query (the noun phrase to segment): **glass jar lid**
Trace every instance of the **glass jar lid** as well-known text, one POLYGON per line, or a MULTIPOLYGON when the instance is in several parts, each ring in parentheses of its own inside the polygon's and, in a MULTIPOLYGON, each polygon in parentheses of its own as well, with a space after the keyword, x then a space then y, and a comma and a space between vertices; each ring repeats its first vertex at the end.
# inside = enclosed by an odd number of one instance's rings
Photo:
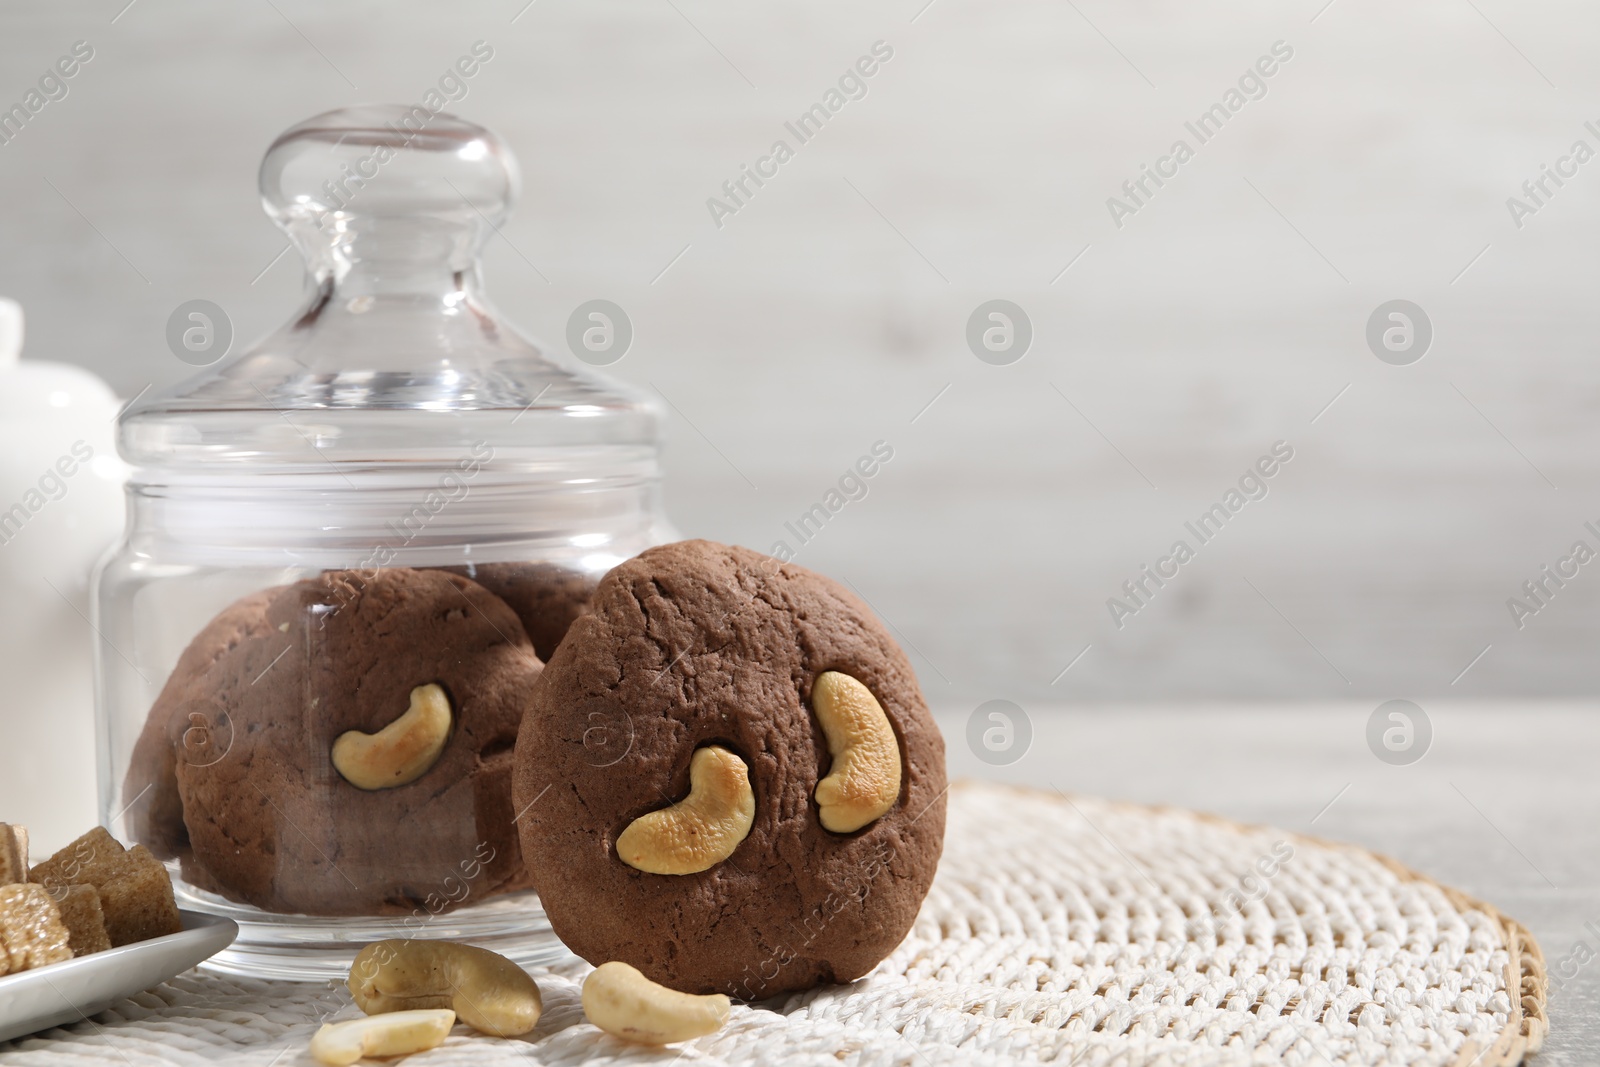
POLYGON ((548 356, 503 322, 482 293, 479 256, 485 243, 508 217, 520 183, 515 158, 497 134, 453 116, 399 104, 332 110, 289 128, 270 146, 260 168, 263 207, 306 261, 309 296, 299 313, 260 343, 127 410, 119 421, 119 448, 140 485, 270 474, 311 477, 451 462, 490 435, 500 468, 523 466, 529 474, 557 467, 645 462, 654 467, 660 421, 654 403, 582 366, 548 356))

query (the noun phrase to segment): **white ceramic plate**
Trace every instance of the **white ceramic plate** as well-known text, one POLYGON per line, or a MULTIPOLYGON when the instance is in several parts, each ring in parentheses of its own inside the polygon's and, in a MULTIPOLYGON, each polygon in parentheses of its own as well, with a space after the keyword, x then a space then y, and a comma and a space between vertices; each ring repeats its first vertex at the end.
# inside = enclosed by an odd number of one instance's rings
POLYGON ((183 927, 180 932, 0 978, 0 1042, 66 1023, 77 1022, 100 1011, 120 999, 139 993, 187 970, 229 945, 239 933, 233 920, 189 911, 180 911, 183 927))

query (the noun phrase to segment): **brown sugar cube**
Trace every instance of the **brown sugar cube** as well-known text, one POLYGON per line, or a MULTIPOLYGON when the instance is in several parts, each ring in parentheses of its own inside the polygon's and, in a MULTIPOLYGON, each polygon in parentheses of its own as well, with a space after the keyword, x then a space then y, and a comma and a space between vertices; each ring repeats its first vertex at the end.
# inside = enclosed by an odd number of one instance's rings
POLYGON ((55 903, 43 886, 35 884, 15 884, 0 887, 0 939, 8 973, 14 973, 71 959, 73 954, 67 929, 62 923, 55 903))
POLYGON ((105 881, 97 885, 107 933, 114 947, 178 932, 182 929, 169 874, 164 865, 142 846, 136 846, 127 852, 120 868, 105 881))
POLYGON ((19 858, 24 877, 22 881, 33 881, 28 874, 29 862, 29 848, 30 842, 28 830, 24 827, 19 825, 11 825, 10 829, 11 835, 16 843, 19 858))
POLYGON ((100 885, 125 863, 126 851, 103 827, 95 827, 32 869, 31 880, 49 886, 80 884, 100 885))
POLYGON ((54 888, 76 885, 92 885, 98 892, 105 928, 113 947, 180 931, 181 927, 170 879, 165 867, 142 845, 127 851, 102 828, 96 827, 31 870, 34 880, 54 888))
POLYGON ((106 928, 99 892, 94 886, 76 885, 50 889, 50 894, 57 906, 62 924, 66 927, 74 956, 82 956, 113 948, 106 928))
POLYGON ((0 822, 0 885, 24 883, 28 882, 28 836, 25 828, 0 822))

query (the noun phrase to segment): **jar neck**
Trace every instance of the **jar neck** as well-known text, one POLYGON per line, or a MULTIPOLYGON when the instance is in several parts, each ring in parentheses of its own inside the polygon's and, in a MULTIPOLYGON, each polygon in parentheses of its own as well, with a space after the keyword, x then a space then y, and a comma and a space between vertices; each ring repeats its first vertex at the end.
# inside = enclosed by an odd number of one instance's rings
POLYGON ((492 316, 476 265, 454 271, 432 266, 397 264, 381 269, 347 269, 341 274, 332 267, 307 280, 312 292, 295 325, 302 329, 315 325, 342 335, 344 330, 355 330, 371 322, 381 322, 387 330, 410 330, 415 338, 436 337, 451 332, 450 321, 468 310, 476 313, 469 317, 478 322, 492 316))
POLYGON ((484 292, 480 265, 467 241, 459 241, 450 256, 442 254, 437 242, 415 242, 403 233, 393 240, 369 232, 354 240, 321 245, 316 256, 307 253, 309 299, 290 327, 284 348, 293 350, 296 363, 315 374, 339 376, 351 369, 351 352, 362 351, 368 366, 357 369, 394 372, 408 369, 420 378, 472 359, 470 353, 483 351, 484 340, 499 336, 497 317, 484 292))
POLYGON ((334 213, 319 219, 302 219, 289 228, 291 239, 304 257, 311 286, 326 303, 338 305, 367 298, 415 303, 432 301, 444 308, 467 299, 482 304, 482 276, 479 255, 487 233, 487 224, 468 225, 443 220, 349 217, 334 213))
POLYGON ((319 294, 325 293, 328 304, 346 307, 353 313, 360 314, 371 310, 374 302, 381 301, 400 303, 435 303, 443 310, 469 302, 482 304, 484 300, 480 272, 475 262, 463 269, 454 269, 435 264, 394 262, 380 265, 365 264, 362 269, 347 267, 341 273, 333 268, 313 280, 319 294))

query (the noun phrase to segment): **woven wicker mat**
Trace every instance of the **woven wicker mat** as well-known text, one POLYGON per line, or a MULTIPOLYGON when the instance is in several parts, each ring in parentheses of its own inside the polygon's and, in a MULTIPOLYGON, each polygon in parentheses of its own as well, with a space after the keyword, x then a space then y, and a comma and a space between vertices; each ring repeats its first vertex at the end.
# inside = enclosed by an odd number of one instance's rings
MULTIPOLYGON (((946 852, 936 882, 909 938, 873 974, 850 987, 821 989, 754 1007, 737 1006, 726 1030, 682 1047, 651 1051, 619 1044, 584 1022, 578 995, 581 961, 538 972, 547 1014, 528 1039, 501 1042, 472 1036, 461 1026, 444 1047, 405 1061, 409 1065, 630 1063, 946 1065, 1044 1062, 1064 1065, 1439 1064, 1510 1067, 1538 1049, 1546 1030, 1544 962, 1529 932, 1494 909, 1365 851, 1198 814, 966 783, 952 789, 946 852)), ((0 1047, 4 1064, 309 1064, 305 1044, 321 1019, 356 1015, 343 988, 238 981, 191 972, 85 1022, 0 1047)))

